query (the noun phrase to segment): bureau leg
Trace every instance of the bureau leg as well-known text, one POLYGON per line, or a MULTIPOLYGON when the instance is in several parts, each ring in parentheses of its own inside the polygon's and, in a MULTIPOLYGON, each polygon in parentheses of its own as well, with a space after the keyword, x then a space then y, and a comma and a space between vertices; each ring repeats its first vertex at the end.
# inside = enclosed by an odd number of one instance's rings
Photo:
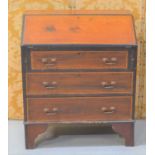
POLYGON ((43 124, 43 125, 34 124, 36 125, 32 124, 34 125, 28 124, 30 125, 25 125, 25 132, 26 146, 27 149, 33 149, 35 146, 36 145, 35 140, 38 135, 46 131, 46 130, 48 126, 43 124))
POLYGON ((128 122, 126 123, 116 123, 112 124, 112 129, 120 135, 125 138, 125 145, 128 146, 134 146, 134 123, 132 122, 128 122))

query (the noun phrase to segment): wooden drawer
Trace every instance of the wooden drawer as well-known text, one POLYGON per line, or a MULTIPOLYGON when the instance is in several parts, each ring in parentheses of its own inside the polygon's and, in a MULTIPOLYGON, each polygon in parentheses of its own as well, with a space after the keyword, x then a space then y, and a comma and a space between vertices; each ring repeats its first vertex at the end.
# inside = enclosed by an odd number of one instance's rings
POLYGON ((85 121, 103 121, 128 120, 132 118, 132 97, 126 96, 124 97, 73 97, 67 98, 69 97, 63 98, 28 98, 27 102, 28 104, 28 121, 54 121, 58 122, 65 121, 80 121, 78 122, 85 121))
POLYGON ((39 70, 58 69, 126 69, 128 66, 128 52, 126 51, 82 51, 84 52, 76 51, 31 51, 31 66, 32 70, 39 70))
POLYGON ((27 73, 26 76, 27 84, 26 89, 27 95, 60 95, 62 94, 67 95, 84 94, 82 95, 89 94, 93 95, 104 94, 112 94, 127 93, 131 94, 133 85, 132 82, 133 77, 133 73, 131 72, 58 72, 52 73, 27 73))

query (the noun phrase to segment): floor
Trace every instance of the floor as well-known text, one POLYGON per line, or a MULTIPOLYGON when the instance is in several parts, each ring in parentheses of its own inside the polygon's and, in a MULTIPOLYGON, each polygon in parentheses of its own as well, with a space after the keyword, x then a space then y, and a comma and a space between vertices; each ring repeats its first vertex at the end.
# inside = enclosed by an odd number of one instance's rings
POLYGON ((68 135, 60 136, 52 140, 48 140, 44 142, 41 143, 36 149, 30 150, 26 150, 25 147, 23 122, 21 121, 9 121, 9 155, 62 155, 146 155, 145 139, 146 125, 145 121, 141 120, 135 122, 135 146, 133 147, 125 147, 123 144, 123 139, 116 134, 94 135, 68 135))

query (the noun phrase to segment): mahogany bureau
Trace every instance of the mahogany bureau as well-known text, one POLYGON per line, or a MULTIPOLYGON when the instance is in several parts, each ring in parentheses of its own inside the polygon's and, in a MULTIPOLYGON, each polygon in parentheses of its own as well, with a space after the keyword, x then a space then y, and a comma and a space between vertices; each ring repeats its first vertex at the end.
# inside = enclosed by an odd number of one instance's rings
POLYGON ((124 137, 126 146, 134 146, 134 112, 135 98, 137 45, 134 28, 134 23, 132 15, 128 13, 99 11, 56 11, 58 12, 46 13, 33 12, 25 14, 23 20, 23 28, 21 49, 22 63, 23 89, 24 111, 24 120, 25 130, 26 148, 34 148, 36 137, 47 129, 49 125, 70 124, 68 125, 79 124, 107 124, 111 126, 114 131, 124 137))

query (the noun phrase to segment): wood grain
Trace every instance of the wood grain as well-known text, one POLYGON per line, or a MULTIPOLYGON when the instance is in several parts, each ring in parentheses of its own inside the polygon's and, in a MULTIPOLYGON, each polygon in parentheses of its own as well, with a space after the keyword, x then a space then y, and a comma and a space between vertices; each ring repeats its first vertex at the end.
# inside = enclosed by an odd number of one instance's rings
POLYGON ((31 51, 31 64, 32 70, 37 70, 60 69, 126 69, 128 66, 128 51, 31 51))
POLYGON ((119 44, 136 45, 136 40, 133 27, 133 20, 131 15, 126 15, 128 14, 122 15, 113 15, 103 14, 99 15, 99 14, 95 16, 90 14, 84 14, 80 16, 75 14, 65 15, 58 15, 60 14, 55 15, 49 14, 50 15, 44 14, 39 15, 32 14, 34 15, 26 15, 24 21, 25 25, 24 32, 23 44, 119 44))
POLYGON ((42 132, 44 127, 33 128, 33 125, 40 124, 51 124, 56 125, 66 123, 74 124, 83 123, 103 123, 112 125, 112 128, 126 139, 126 145, 133 145, 133 126, 128 122, 133 122, 134 116, 135 89, 136 57, 137 44, 134 30, 133 17, 129 14, 97 14, 92 14, 44 14, 36 15, 38 14, 25 15, 24 20, 24 26, 22 48, 22 52, 27 52, 27 57, 22 57, 23 66, 24 102, 26 125, 32 125, 27 137, 28 137, 28 145, 33 146, 34 139, 38 133, 42 132), (32 130, 36 129, 37 133, 32 130))
POLYGON ((79 121, 79 122, 84 121, 102 121, 131 120, 132 118, 132 97, 127 97, 123 96, 125 97, 83 97, 51 98, 28 98, 28 121, 38 121, 47 122, 45 121, 51 122, 76 121, 74 122, 79 121))
POLYGON ((133 84, 133 73, 131 72, 56 72, 40 73, 36 72, 38 73, 27 73, 26 76, 26 91, 27 95, 61 95, 61 94, 65 95, 70 94, 74 95, 79 94, 118 94, 122 93, 123 94, 132 94, 133 84))

